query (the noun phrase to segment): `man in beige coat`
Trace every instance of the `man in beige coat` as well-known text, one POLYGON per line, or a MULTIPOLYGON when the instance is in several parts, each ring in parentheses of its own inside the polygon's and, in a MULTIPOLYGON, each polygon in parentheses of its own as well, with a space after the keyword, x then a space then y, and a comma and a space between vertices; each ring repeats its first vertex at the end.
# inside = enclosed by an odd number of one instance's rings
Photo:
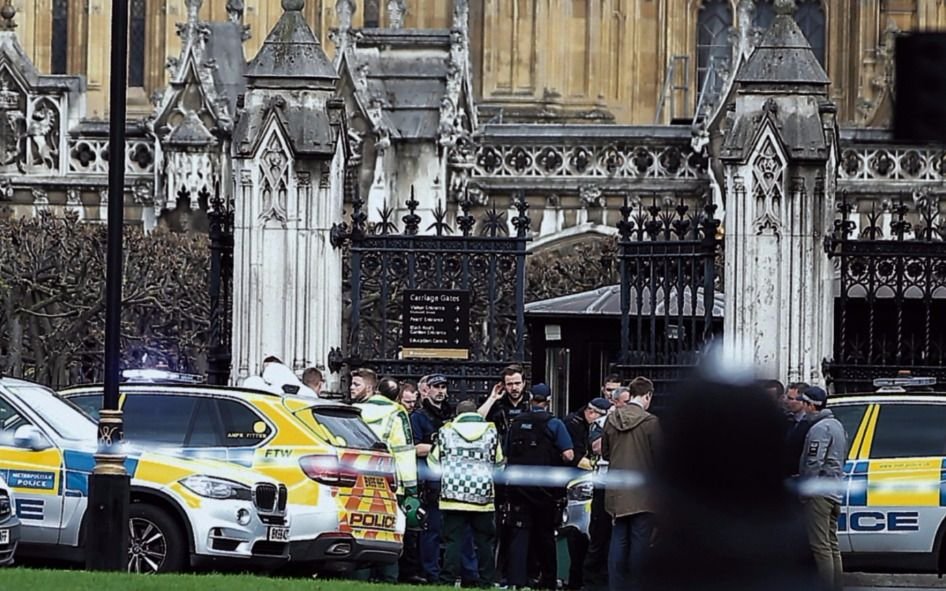
POLYGON ((641 571, 650 544, 654 526, 654 503, 648 487, 640 480, 650 478, 655 470, 657 452, 661 437, 659 423, 655 416, 647 412, 653 396, 653 383, 646 378, 638 377, 629 384, 630 400, 626 406, 611 412, 605 423, 602 440, 602 456, 609 462, 608 485, 605 498, 605 508, 614 520, 608 560, 609 574, 609 586, 612 591, 625 590, 636 591, 640 589, 641 571))

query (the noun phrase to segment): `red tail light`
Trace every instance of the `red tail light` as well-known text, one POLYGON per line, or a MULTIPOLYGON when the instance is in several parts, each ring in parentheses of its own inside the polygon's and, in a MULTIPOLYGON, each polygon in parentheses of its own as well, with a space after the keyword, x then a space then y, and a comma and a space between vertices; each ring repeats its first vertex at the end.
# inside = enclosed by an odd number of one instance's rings
POLYGON ((358 474, 352 467, 341 464, 336 455, 308 455, 300 458, 299 463, 301 468, 309 478, 320 483, 331 486, 352 488, 357 482, 358 474))

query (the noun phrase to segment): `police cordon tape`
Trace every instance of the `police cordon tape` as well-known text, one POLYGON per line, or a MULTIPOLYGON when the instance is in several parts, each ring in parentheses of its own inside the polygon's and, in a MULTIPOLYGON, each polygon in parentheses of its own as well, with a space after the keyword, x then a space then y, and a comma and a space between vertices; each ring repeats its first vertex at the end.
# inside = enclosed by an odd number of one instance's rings
MULTIPOLYGON (((564 488, 573 483, 583 482, 611 489, 632 489, 642 487, 648 483, 648 478, 641 472, 612 469, 598 472, 566 467, 520 466, 507 466, 496 471, 494 475, 494 484, 509 486, 564 488)), ((925 492, 939 489, 940 481, 918 480, 906 480, 869 482, 860 479, 852 480, 846 478, 840 481, 828 478, 786 480, 786 486, 792 492, 806 497, 823 496, 830 496, 865 493, 868 489, 875 492, 925 492)), ((432 467, 418 466, 419 480, 431 482, 440 481, 440 471, 432 467)))
MULTIPOLYGON (((648 483, 645 475, 636 471, 608 470, 592 471, 569 467, 531 466, 516 465, 500 468, 494 474, 494 484, 512 486, 564 488, 576 481, 586 482, 613 489, 635 489, 648 483)), ((806 497, 854 494, 864 494, 869 488, 872 492, 891 493, 918 493, 940 491, 940 480, 920 479, 900 479, 869 482, 865 479, 851 479, 849 474, 840 483, 834 479, 787 480, 787 485, 792 492, 806 497)), ((418 469, 418 480, 430 482, 441 480, 441 471, 435 467, 420 465, 418 469)), ((174 447, 156 447, 150 451, 174 455, 180 451, 174 447)), ((198 452, 187 455, 194 458, 219 459, 215 454, 198 452)), ((298 460, 291 458, 273 458, 273 462, 293 463, 298 460)))

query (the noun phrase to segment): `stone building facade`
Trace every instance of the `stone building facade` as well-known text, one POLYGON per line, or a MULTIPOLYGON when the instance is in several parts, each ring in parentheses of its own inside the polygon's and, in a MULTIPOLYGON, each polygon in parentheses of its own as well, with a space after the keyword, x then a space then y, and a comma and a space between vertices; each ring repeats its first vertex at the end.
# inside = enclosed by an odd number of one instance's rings
MULTIPOLYGON (((474 90, 485 120, 594 122, 609 121, 621 124, 669 123, 670 119, 692 117, 711 58, 731 45, 730 28, 755 35, 772 21, 775 0, 757 0, 746 13, 747 3, 734 0, 476 0, 470 2, 470 42, 474 90)), ((841 125, 884 126, 883 113, 876 113, 889 84, 890 34, 898 31, 946 28, 946 7, 938 0, 806 0, 799 2, 804 31, 814 40, 817 56, 833 82, 829 96, 838 106, 841 125)), ((108 35, 112 4, 107 0, 14 0, 21 24, 18 35, 26 54, 41 72, 83 75, 88 83, 88 116, 105 117, 108 85, 108 35)), ((150 98, 169 84, 172 77, 164 65, 179 56, 183 42, 175 27, 187 19, 187 0, 131 0, 133 72, 129 108, 143 116, 151 112, 150 98)), ((351 13, 350 25, 359 29, 397 24, 406 29, 448 29, 453 22, 453 0, 308 0, 303 15, 332 58, 335 51, 331 30, 345 27, 344 14, 351 13)), ((253 57, 282 13, 279 0, 224 0, 204 3, 198 16, 211 23, 239 18, 252 32, 245 44, 245 55, 253 57)))
MULTIPOLYGON (((566 252, 576 244, 616 235, 622 204, 716 206, 724 242, 725 341, 730 354, 785 379, 825 382, 825 364, 837 355, 838 264, 822 246, 835 232, 840 200, 855 235, 874 228, 891 239, 891 223, 908 221, 915 229, 936 225, 946 185, 946 152, 938 147, 895 144, 889 132, 892 94, 892 41, 901 30, 946 28, 946 8, 940 0, 602 0, 388 0, 231 0, 227 2, 131 0, 132 16, 126 214, 129 223, 203 231, 211 195, 221 195, 237 215, 233 381, 257 372, 263 354, 277 354, 295 367, 326 364, 329 349, 341 345, 343 254, 330 246, 331 230, 356 192, 365 200, 368 223, 381 224, 417 212, 422 232, 457 215, 460 206, 505 210, 512 231, 513 194, 522 191, 530 207, 532 252, 566 252), (315 279, 333 291, 305 289, 315 279)), ((4 0, 0 36, 0 205, 5 215, 28 216, 41 209, 77 212, 84 220, 101 221, 105 217, 107 36, 89 32, 108 30, 110 1, 4 0)), ((946 336, 927 330, 922 365, 946 354, 946 336)), ((926 326, 943 290, 925 285, 926 326)), ((607 364, 603 352, 591 383, 607 364)))

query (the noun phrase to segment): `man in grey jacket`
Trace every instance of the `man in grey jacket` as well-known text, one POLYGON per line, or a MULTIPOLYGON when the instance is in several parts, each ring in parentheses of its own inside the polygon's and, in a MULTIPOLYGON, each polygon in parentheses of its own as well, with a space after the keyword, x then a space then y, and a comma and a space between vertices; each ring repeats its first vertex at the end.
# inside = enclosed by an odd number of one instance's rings
POLYGON ((843 427, 830 410, 826 410, 827 393, 820 387, 809 387, 802 395, 802 400, 811 425, 806 436, 799 465, 799 474, 802 481, 809 480, 808 485, 816 485, 809 494, 803 496, 803 502, 809 542, 819 573, 831 588, 838 591, 842 590, 842 562, 839 548, 837 527, 842 496, 844 474, 843 469, 848 450, 846 434, 843 427))

